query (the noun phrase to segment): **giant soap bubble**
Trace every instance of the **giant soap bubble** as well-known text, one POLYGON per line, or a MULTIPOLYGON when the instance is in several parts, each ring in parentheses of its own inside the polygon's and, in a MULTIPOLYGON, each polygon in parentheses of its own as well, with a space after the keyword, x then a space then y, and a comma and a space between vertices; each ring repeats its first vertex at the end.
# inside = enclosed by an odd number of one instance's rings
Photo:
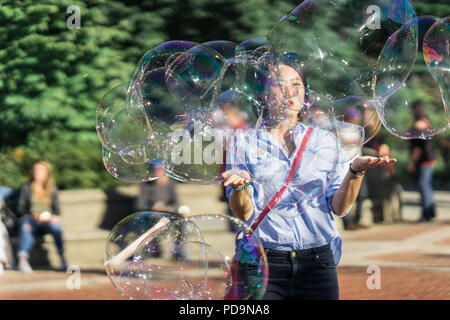
POLYGON ((166 83, 172 96, 180 103, 188 107, 194 106, 195 107, 202 106, 207 98, 207 93, 212 85, 219 77, 225 58, 209 46, 199 45, 178 56, 167 65, 166 74, 166 83))
POLYGON ((450 51, 449 47, 450 39, 450 17, 448 17, 435 22, 424 36, 423 49, 424 58, 429 70, 439 86, 441 91, 444 105, 448 111, 450 107, 449 93, 450 83, 450 51))
POLYGON ((337 135, 341 143, 342 148, 345 152, 347 160, 348 160, 360 155, 361 148, 364 144, 372 139, 378 132, 381 126, 381 123, 378 117, 377 112, 379 101, 375 99, 365 96, 351 96, 332 101, 333 113, 335 118, 336 130, 337 135), (368 127, 372 130, 367 130, 368 127))
POLYGON ((115 152, 119 152, 131 146, 144 146, 148 145, 151 138, 150 130, 148 126, 148 121, 144 112, 129 114, 127 106, 127 96, 128 84, 124 84, 110 90, 100 101, 97 108, 96 121, 96 127, 98 135, 104 147, 115 152))
POLYGON ((183 218, 164 213, 142 212, 127 217, 116 225, 107 240, 105 260, 109 277, 121 295, 129 299, 172 300, 221 300, 226 299, 238 300, 262 299, 267 283, 267 263, 265 254, 261 244, 247 225, 238 219, 217 215, 202 215, 183 218), (227 231, 231 223, 235 233, 227 231))
POLYGON ((181 54, 198 45, 192 42, 184 41, 169 41, 159 45, 155 48, 150 50, 143 55, 138 62, 131 76, 130 81, 130 90, 135 84, 139 84, 143 76, 149 72, 162 67, 165 67, 167 63, 174 60, 181 54))
MULTIPOLYGON (((121 295, 130 299, 146 299, 150 293, 149 282, 152 276, 146 269, 142 262, 134 258, 134 254, 140 243, 151 233, 165 227, 175 221, 182 221, 178 217, 167 213, 143 212, 139 212, 125 218, 115 225, 108 237, 105 248, 105 263, 107 274, 113 284, 121 295)), ((189 235, 195 240, 199 240, 197 230, 193 230, 189 235)), ((175 250, 176 240, 170 250, 175 250)), ((172 234, 176 238, 176 229, 172 234)), ((157 254, 155 246, 154 254, 157 254)))
MULTIPOLYGON (((432 27, 441 20, 436 17, 419 17, 411 20, 398 32, 410 36, 401 38, 411 46, 417 46, 417 61, 406 82, 400 85, 392 80, 377 75, 385 68, 377 67, 377 71, 374 94, 379 100, 378 115, 385 128, 392 134, 403 139, 429 139, 449 128, 449 114, 444 99, 439 99, 444 92, 440 86, 441 82, 435 80, 425 67, 425 63, 429 57, 430 49, 423 40, 432 27), (410 89, 415 87, 423 89, 418 92, 410 89), (389 90, 389 87, 398 87, 395 91, 389 90), (433 101, 444 100, 444 103, 437 103, 433 101)), ((402 50, 383 50, 379 62, 398 60, 397 56, 404 53, 402 50)), ((387 48, 392 47, 392 41, 397 41, 395 36, 386 43, 387 48)), ((438 76, 437 78, 446 81, 445 77, 438 76)), ((391 68, 387 64, 386 68, 391 68)))
MULTIPOLYGON (((355 0, 351 1, 306 0, 285 17, 269 32, 268 36, 274 51, 279 54, 294 52, 298 54, 305 67, 305 74, 312 78, 321 79, 320 84, 312 89, 322 93, 326 92, 328 87, 334 83, 343 81, 339 69, 344 68, 348 76, 343 87, 353 87, 354 91, 336 91, 332 93, 332 100, 346 96, 363 95, 371 96, 374 66, 387 38, 409 20, 415 16, 414 8, 408 0, 355 0), (322 60, 332 62, 326 62, 330 67, 322 69, 322 60)), ((413 64, 414 60, 404 62, 413 64)))

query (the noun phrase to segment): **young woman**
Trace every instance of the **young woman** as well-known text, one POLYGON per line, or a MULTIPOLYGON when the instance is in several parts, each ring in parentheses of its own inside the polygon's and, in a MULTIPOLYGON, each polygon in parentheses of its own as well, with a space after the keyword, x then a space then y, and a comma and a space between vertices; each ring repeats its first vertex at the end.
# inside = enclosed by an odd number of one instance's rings
MULTIPOLYGON (((336 266, 339 262, 342 250, 342 243, 335 225, 333 214, 342 217, 346 214, 357 197, 365 171, 372 167, 397 161, 388 157, 358 157, 350 164, 339 163, 331 173, 335 177, 326 190, 315 199, 315 206, 301 205, 302 199, 293 187, 286 188, 283 197, 290 197, 290 205, 273 204, 267 214, 261 219, 254 232, 264 246, 268 260, 269 274, 268 284, 264 299, 339 299, 339 293, 336 266), (294 203, 297 196, 299 203, 294 203)), ((273 157, 267 163, 255 161, 255 165, 247 166, 245 170, 229 170, 223 173, 224 183, 232 210, 241 219, 253 226, 259 220, 261 212, 266 212, 268 198, 262 195, 265 187, 257 183, 251 184, 251 178, 263 173, 267 176, 272 174, 273 182, 277 181, 280 175, 285 178, 286 174, 275 168, 293 168, 294 159, 304 140, 309 149, 318 150, 328 143, 318 136, 320 129, 310 128, 299 121, 299 113, 304 104, 305 94, 305 83, 296 64, 281 60, 278 69, 280 87, 273 87, 273 96, 278 97, 276 104, 279 110, 272 110, 268 112, 288 115, 285 119, 279 121, 269 133, 264 135, 264 144, 270 144, 281 149, 278 157, 273 157), (304 139, 307 134, 311 134, 308 140, 304 139), (282 108, 289 106, 286 113, 282 108)), ((327 170, 326 160, 314 162, 316 172, 327 170)), ((296 172, 294 177, 309 176, 311 172, 296 172)))
POLYGON ((62 225, 59 217, 60 211, 59 212, 58 192, 53 178, 51 165, 46 161, 41 161, 34 164, 32 171, 32 178, 30 183, 25 184, 21 187, 18 205, 18 212, 21 217, 19 224, 19 237, 18 266, 19 270, 25 272, 33 272, 28 260, 35 241, 35 236, 40 235, 51 234, 54 238, 57 249, 61 259, 61 268, 66 271, 67 265, 64 256, 64 252, 62 232, 62 225))

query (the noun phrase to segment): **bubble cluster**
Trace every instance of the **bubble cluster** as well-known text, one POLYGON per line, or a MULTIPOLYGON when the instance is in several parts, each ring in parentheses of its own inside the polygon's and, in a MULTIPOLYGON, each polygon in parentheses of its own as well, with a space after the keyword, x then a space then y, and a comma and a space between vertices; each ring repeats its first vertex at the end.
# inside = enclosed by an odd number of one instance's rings
POLYGON ((115 226, 108 237, 105 250, 105 264, 108 276, 121 295, 129 299, 162 300, 247 300, 262 299, 267 283, 267 262, 264 250, 259 241, 253 234, 252 230, 243 222, 234 218, 218 215, 200 215, 184 218, 164 213, 148 212, 140 212, 129 216, 115 226), (227 232, 231 225, 236 232, 227 232))
POLYGON ((347 1, 305 0, 276 24, 266 35, 237 43, 229 41, 213 41, 202 43, 183 41, 168 41, 145 53, 136 65, 129 82, 113 89, 104 96, 98 106, 96 124, 98 134, 103 146, 103 157, 106 168, 116 178, 127 181, 141 182, 159 178, 152 175, 151 162, 158 159, 163 161, 166 174, 179 181, 195 183, 211 184, 223 182, 222 174, 227 168, 226 160, 228 152, 236 152, 230 141, 247 129, 257 131, 278 128, 298 111, 300 120, 302 114, 314 112, 308 107, 315 97, 331 102, 330 115, 320 121, 306 124, 326 130, 336 137, 339 143, 333 157, 339 162, 348 161, 358 155, 363 145, 377 133, 382 123, 389 132, 403 139, 430 138, 448 128, 448 20, 435 17, 416 17, 412 3, 407 0, 353 0, 347 1), (408 84, 415 81, 415 68, 421 53, 444 104, 430 106, 426 102, 427 114, 439 114, 430 120, 427 130, 414 130, 412 103, 408 84), (299 84, 286 79, 286 74, 294 72, 300 75, 299 84))

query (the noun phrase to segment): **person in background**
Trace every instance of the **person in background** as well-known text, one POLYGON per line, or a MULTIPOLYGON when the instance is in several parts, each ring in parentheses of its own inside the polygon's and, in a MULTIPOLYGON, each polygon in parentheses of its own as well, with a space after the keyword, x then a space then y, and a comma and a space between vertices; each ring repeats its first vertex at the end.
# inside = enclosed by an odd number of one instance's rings
MULTIPOLYGON (((410 162, 408 168, 408 172, 415 180, 418 186, 421 197, 422 214, 418 222, 427 222, 432 220, 435 216, 435 206, 434 193, 432 185, 434 160, 433 140, 413 139, 410 142, 410 162)), ((414 124, 413 132, 424 132, 431 129, 431 124, 426 114, 425 107, 421 100, 413 102, 412 107, 412 111, 415 123, 414 124)))
POLYGON ((161 160, 156 160, 151 163, 153 176, 158 177, 158 179, 148 182, 142 184, 140 195, 138 197, 136 203, 136 209, 139 211, 151 211, 162 212, 177 213, 179 208, 179 204, 176 189, 176 182, 165 174, 163 165, 161 160))
POLYGON ((64 250, 62 228, 62 224, 59 217, 60 211, 59 207, 58 192, 53 176, 51 164, 46 161, 40 161, 33 164, 31 182, 25 184, 21 187, 20 192, 17 211, 20 218, 19 225, 18 269, 23 272, 32 272, 32 268, 29 263, 29 257, 35 241, 35 236, 49 234, 53 236, 61 262, 61 267, 64 271, 68 268, 64 254, 64 250))
MULTIPOLYGON (((181 218, 185 215, 190 214, 190 208, 184 205, 179 205, 175 181, 165 174, 164 167, 162 161, 158 159, 152 162, 152 173, 154 177, 159 177, 158 179, 148 182, 142 184, 141 191, 136 200, 136 209, 139 211, 145 211, 166 212, 181 218)), ((184 259, 184 254, 181 248, 177 244, 174 248, 174 258, 180 260, 184 259)), ((158 258, 162 253, 159 243, 153 243, 155 255, 158 258)))
MULTIPOLYGON (((400 183, 394 179, 395 168, 393 164, 388 163, 384 166, 375 168, 367 173, 367 182, 368 196, 372 202, 373 219, 375 223, 387 223, 400 222, 402 219, 402 214, 403 202, 402 197, 403 189, 400 183)), ((363 155, 379 157, 394 156, 387 140, 386 132, 379 129, 380 123, 374 122, 369 122, 365 129, 366 136, 374 136, 364 146, 362 151, 363 155)))
POLYGON ((9 238, 9 234, 7 228, 3 222, 2 219, 3 214, 6 210, 5 199, 11 194, 13 190, 7 187, 0 185, 0 277, 4 272, 4 268, 11 268, 15 265, 11 244, 9 238))

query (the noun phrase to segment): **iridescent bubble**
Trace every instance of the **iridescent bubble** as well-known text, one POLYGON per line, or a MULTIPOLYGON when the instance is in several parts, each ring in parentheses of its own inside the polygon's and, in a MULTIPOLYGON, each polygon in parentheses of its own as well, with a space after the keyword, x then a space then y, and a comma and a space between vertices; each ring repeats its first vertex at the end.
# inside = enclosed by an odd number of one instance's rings
POLYGON ((144 75, 156 69, 166 66, 168 62, 173 61, 176 57, 194 47, 198 44, 186 41, 169 41, 159 45, 155 48, 150 50, 143 55, 138 62, 131 76, 130 80, 130 84, 138 84, 144 75))
POLYGON ((334 116, 336 119, 336 131, 342 147, 345 152, 348 156, 347 161, 359 155, 363 145, 369 141, 378 133, 381 123, 377 114, 377 105, 379 101, 370 97, 352 96, 333 101, 332 103, 334 116), (370 130, 365 129, 370 127, 370 130))
POLYGON ((149 126, 151 129, 151 138, 149 145, 155 154, 162 158, 167 158, 166 154, 170 153, 170 148, 169 144, 174 125, 187 114, 188 110, 175 100, 170 93, 166 84, 165 77, 166 69, 162 67, 153 70, 144 75, 140 84, 136 90, 138 94, 137 95, 143 106, 144 112, 148 120, 149 126))
POLYGON ((166 171, 169 176, 183 182, 187 182, 203 184, 212 184, 222 182, 221 174, 224 170, 224 155, 226 140, 226 130, 215 127, 217 113, 212 112, 211 108, 199 108, 186 114, 174 124, 169 143, 168 151, 165 155, 166 171))
POLYGON ((255 57, 260 57, 269 54, 273 54, 273 50, 271 44, 267 36, 261 36, 244 41, 237 45, 235 55, 237 57, 241 55, 251 55, 255 57))
POLYGON ((443 98, 443 103, 447 110, 448 110, 450 106, 449 93, 448 95, 450 84, 450 52, 449 48, 450 38, 450 17, 435 22, 433 26, 428 31, 424 37, 423 48, 423 52, 424 58, 430 72, 439 85, 443 98))
POLYGON ((255 127, 259 125, 260 117, 262 108, 261 106, 261 102, 255 99, 255 97, 242 91, 239 89, 229 89, 216 96, 213 102, 213 125, 217 128, 223 128, 226 130, 244 130, 250 127, 255 127))
POLYGON ((152 149, 165 163, 165 168, 168 175, 180 181, 187 182, 187 181, 207 184, 220 182, 223 163, 223 156, 225 140, 225 128, 217 126, 219 120, 217 112, 222 110, 218 108, 206 107, 187 107, 177 102, 172 96, 166 84, 165 76, 166 72, 164 68, 158 68, 148 73, 143 79, 138 91, 144 106, 145 112, 152 130, 152 139, 150 145, 152 149))
POLYGON ((263 106, 270 97, 272 93, 272 88, 276 83, 276 75, 270 71, 269 64, 264 60, 259 60, 251 55, 239 55, 241 56, 226 60, 219 79, 214 87, 213 96, 211 106, 213 108, 221 107, 227 104, 235 106, 241 113, 248 126, 255 127, 261 125, 263 106))
MULTIPOLYGON (((392 92, 387 90, 384 82, 377 83, 375 87, 376 88, 375 95, 379 96, 378 92, 387 94, 379 97, 380 104, 377 112, 381 121, 386 129, 394 135, 403 139, 429 139, 438 134, 448 129, 449 125, 449 114, 445 104, 437 103, 441 98, 442 89, 431 75, 433 75, 427 72, 423 63, 420 63, 424 53, 423 49, 427 50, 427 47, 423 45, 425 36, 432 26, 441 19, 434 17, 417 17, 408 22, 407 27, 415 32, 418 43, 418 60, 405 83, 401 85, 397 91, 392 92)), ((392 54, 396 55, 398 53, 392 50, 392 54)))
POLYGON ((202 45, 198 45, 177 57, 167 66, 166 75, 166 83, 170 92, 176 101, 187 107, 199 107, 205 104, 208 100, 206 94, 219 77, 225 58, 221 56, 218 52, 213 49, 202 45))
MULTIPOLYGON (((351 76, 351 81, 356 84, 364 93, 352 92, 348 95, 371 95, 374 68, 378 57, 387 39, 406 22, 415 16, 414 8, 408 0, 356 0, 344 1, 308 0, 303 2, 289 14, 282 18, 278 24, 269 32, 268 37, 275 52, 279 55, 290 52, 294 52, 299 55, 300 61, 311 68, 320 68, 320 60, 326 58, 342 64, 351 76)), ((320 77, 330 83, 340 80, 334 72, 325 71, 320 77)), ((332 95, 332 99, 337 99, 345 96, 345 92, 340 94, 332 95)), ((317 90, 314 86, 311 90, 317 90)))
POLYGON ((139 163, 144 162, 152 155, 148 154, 143 159, 140 155, 140 149, 150 144, 152 137, 152 131, 149 127, 148 120, 144 112, 135 112, 131 115, 128 111, 126 99, 127 95, 128 84, 124 84, 110 90, 100 101, 96 113, 96 129, 99 137, 104 147, 113 152, 127 154, 129 159, 133 158, 133 154, 137 156, 132 161, 139 163))
MULTIPOLYGON (((104 147, 102 147, 102 155, 103 163, 107 171, 115 178, 130 183, 151 181, 159 178, 161 175, 153 170, 152 164, 157 160, 147 160, 141 163, 135 164, 131 161, 127 161, 123 160, 129 155, 120 154, 110 151, 104 147)), ((142 149, 142 154, 139 155, 140 158, 147 159, 146 154, 147 147, 142 149)), ((137 151, 135 147, 133 151, 137 151)))
POLYGON ((427 60, 428 53, 426 43, 424 42, 426 34, 434 24, 440 21, 440 18, 428 16, 429 17, 419 17, 412 19, 390 37, 384 47, 380 55, 376 70, 374 81, 374 96, 379 97, 386 97, 392 94, 403 85, 411 73, 416 64, 420 62, 423 56, 427 60), (419 52, 418 62, 416 63, 417 52, 419 52))
POLYGON ((214 50, 220 54, 220 55, 226 59, 228 59, 234 57, 235 55, 237 44, 233 42, 229 41, 218 40, 216 41, 212 41, 204 43, 202 43, 202 46, 210 48, 214 50))
MULTIPOLYGON (((156 231, 161 229, 175 221, 182 220, 178 217, 167 213, 143 212, 139 212, 126 217, 114 226, 107 239, 105 249, 105 265, 108 277, 121 295, 129 299, 149 299, 150 292, 149 282, 152 277, 151 270, 146 269, 142 262, 137 259, 134 254, 140 243, 149 235, 156 231)), ((161 247, 155 244, 153 253, 157 255, 161 247)))
POLYGON ((439 89, 430 74, 422 74, 414 75, 414 71, 408 81, 396 92, 390 96, 380 101, 378 112, 380 120, 385 128, 392 134, 402 139, 430 139, 434 136, 449 129, 449 113, 441 103, 433 103, 432 101, 439 101, 441 97, 439 89), (410 88, 422 88, 419 90, 415 90, 410 88), (419 104, 420 100, 424 103, 419 104))
POLYGON ((267 263, 263 247, 251 230, 243 221, 234 218, 218 215, 199 215, 170 223, 148 235, 141 243, 136 250, 133 259, 140 262, 146 268, 141 272, 153 274, 148 283, 149 299, 207 300, 240 299, 238 300, 262 299, 267 283, 267 263), (164 252, 170 252, 169 248, 175 248, 173 252, 177 254, 177 259, 169 259, 163 254, 155 256, 154 243, 159 243, 164 252), (230 224, 235 232, 229 232, 230 224), (199 240, 194 240, 198 234, 199 240))

